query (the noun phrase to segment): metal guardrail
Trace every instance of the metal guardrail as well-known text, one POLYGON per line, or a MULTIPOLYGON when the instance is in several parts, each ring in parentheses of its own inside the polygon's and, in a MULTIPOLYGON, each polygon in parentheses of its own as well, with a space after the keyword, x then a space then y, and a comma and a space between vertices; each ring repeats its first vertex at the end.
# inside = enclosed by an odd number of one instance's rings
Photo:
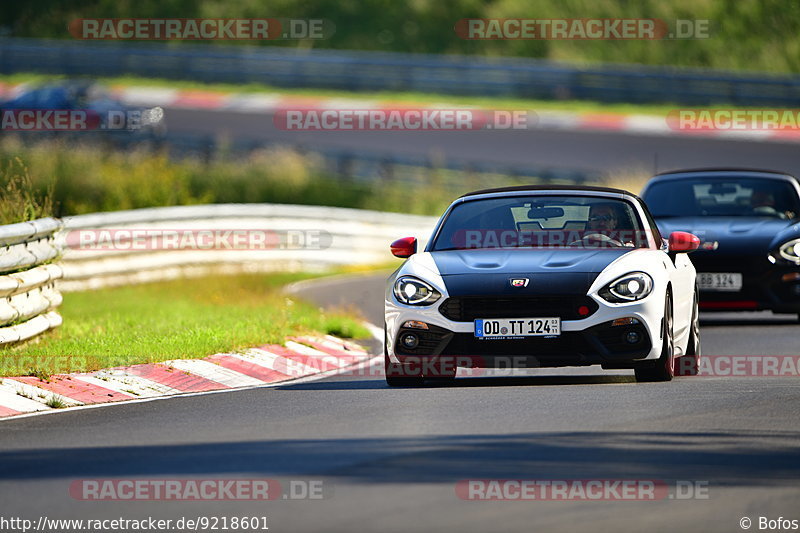
POLYGON ((336 266, 383 263, 391 259, 387 245, 394 239, 410 235, 417 236, 423 246, 436 222, 437 218, 344 208, 277 204, 215 204, 207 205, 152 208, 66 217, 59 241, 64 250, 62 257, 64 279, 58 284, 62 291, 71 291, 217 273, 322 270, 336 266), (198 249, 193 242, 180 240, 176 246, 165 247, 160 239, 169 233, 191 236, 206 231, 222 231, 227 230, 268 231, 280 238, 269 249, 198 249), (320 245, 286 244, 286 235, 308 235, 313 233, 320 235, 320 245), (132 239, 119 239, 114 230, 139 231, 138 245, 132 246, 132 239), (80 245, 93 239, 92 245, 80 245))
POLYGON ((129 74, 172 79, 238 83, 260 82, 279 87, 333 88, 354 91, 414 91, 450 94, 552 99, 585 99, 606 102, 651 103, 674 103, 682 105, 724 104, 794 106, 800 102, 800 77, 759 73, 740 73, 659 67, 610 65, 585 68, 545 61, 520 58, 485 58, 481 57, 322 50, 304 50, 280 47, 193 45, 169 46, 157 43, 85 42, 77 41, 7 38, 0 40, 0 73, 30 71, 69 75, 114 76, 129 74))
POLYGON ((12 343, 27 339, 60 325, 63 320, 55 310, 62 303, 62 297, 54 282, 64 275, 59 265, 50 262, 58 258, 60 251, 55 236, 62 226, 58 220, 47 218, 29 222, 0 226, 0 292, 0 345, 12 343))

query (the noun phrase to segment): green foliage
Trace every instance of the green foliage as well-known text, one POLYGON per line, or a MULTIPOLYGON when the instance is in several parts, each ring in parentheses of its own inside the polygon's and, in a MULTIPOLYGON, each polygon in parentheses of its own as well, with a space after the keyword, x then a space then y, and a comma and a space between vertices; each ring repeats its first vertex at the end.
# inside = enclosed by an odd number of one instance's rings
POLYGON ((62 397, 58 395, 53 394, 47 399, 46 405, 54 409, 59 409, 67 407, 67 406, 62 397))
POLYGON ((404 180, 375 178, 363 181, 332 177, 321 170, 322 163, 313 156, 301 155, 289 149, 277 148, 255 151, 248 156, 232 157, 217 153, 209 162, 198 158, 172 160, 163 153, 144 150, 117 151, 94 145, 77 145, 51 141, 28 144, 13 136, 0 140, 0 159, 14 159, 16 167, 23 168, 21 161, 30 169, 9 195, 9 220, 18 221, 24 213, 29 219, 52 213, 58 216, 162 206, 214 203, 283 203, 336 206, 424 214, 438 214, 458 195, 473 189, 532 182, 536 180, 496 175, 477 175, 445 170, 395 167, 405 175, 404 180), (413 201, 409 201, 409 189, 414 191, 413 201))
POLYGON ((216 158, 209 162, 198 159, 171 160, 163 153, 142 150, 117 151, 94 145, 77 145, 51 141, 24 143, 18 138, 8 137, 0 141, 0 160, 11 160, 6 173, 12 178, 3 197, 2 207, 5 219, 18 221, 24 213, 29 219, 48 210, 53 210, 51 203, 44 203, 38 198, 52 199, 56 206, 55 214, 59 216, 159 206, 211 203, 255 203, 264 202, 339 205, 358 207, 369 193, 365 186, 342 184, 323 175, 315 170, 314 162, 291 151, 280 149, 254 153, 250 157, 233 159, 216 158))
POLYGON ((7 156, 3 153, 0 157, 0 225, 29 221, 53 215, 52 187, 45 187, 44 190, 34 188, 31 178, 27 168, 19 157, 7 156))
POLYGON ((7 25, 14 36, 68 38, 67 22, 77 18, 106 17, 158 17, 162 18, 221 17, 239 18, 254 17, 322 18, 334 22, 337 31, 330 39, 306 42, 274 41, 267 43, 237 42, 241 44, 263 44, 307 48, 322 48, 533 57, 582 63, 608 62, 787 72, 800 72, 800 3, 781 0, 744 1, 740 0, 637 0, 484 0, 415 0, 407 2, 388 0, 273 0, 266 5, 258 0, 87 0, 71 3, 60 0, 40 0, 36 2, 14 2, 5 7, 0 18, 0 26, 7 25), (673 28, 675 19, 701 19, 711 21, 711 38, 683 40, 619 40, 615 41, 537 40, 467 41, 456 37, 453 25, 462 18, 660 18, 673 28))

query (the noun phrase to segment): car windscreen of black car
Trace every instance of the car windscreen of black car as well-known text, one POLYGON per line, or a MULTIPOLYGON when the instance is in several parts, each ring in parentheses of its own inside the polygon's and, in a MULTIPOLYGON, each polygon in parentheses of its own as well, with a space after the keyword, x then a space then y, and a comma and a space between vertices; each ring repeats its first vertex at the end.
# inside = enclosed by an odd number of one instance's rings
POLYGON ((724 177, 675 179, 657 182, 648 187, 643 198, 654 217, 735 216, 762 216, 786 219, 793 219, 800 216, 800 197, 790 181, 779 179, 728 176, 724 177))

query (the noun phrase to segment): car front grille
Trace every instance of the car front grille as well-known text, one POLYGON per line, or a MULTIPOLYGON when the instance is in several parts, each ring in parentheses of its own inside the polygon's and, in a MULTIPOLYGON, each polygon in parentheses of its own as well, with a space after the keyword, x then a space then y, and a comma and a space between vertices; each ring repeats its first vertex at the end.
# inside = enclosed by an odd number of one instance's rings
POLYGON ((439 310, 442 315, 451 320, 461 322, 468 322, 477 319, 498 318, 558 317, 564 320, 577 320, 592 315, 598 308, 598 304, 587 296, 568 296, 506 297, 465 296, 448 298, 440 305, 439 310), (582 306, 586 306, 589 310, 588 314, 580 315, 578 309, 582 306))
POLYGON ((442 352, 443 355, 462 356, 478 356, 489 355, 493 356, 514 355, 537 356, 561 356, 568 355, 578 357, 596 353, 595 348, 589 344, 583 336, 576 332, 565 332, 557 338, 529 337, 522 339, 507 340, 495 339, 479 339, 468 333, 456 333, 442 352))

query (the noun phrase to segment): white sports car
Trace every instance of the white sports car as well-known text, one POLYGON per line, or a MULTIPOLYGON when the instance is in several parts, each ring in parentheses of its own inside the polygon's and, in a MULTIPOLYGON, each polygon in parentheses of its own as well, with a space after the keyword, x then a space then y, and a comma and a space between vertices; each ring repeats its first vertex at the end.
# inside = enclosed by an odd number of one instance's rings
POLYGON ((499 368, 601 365, 605 369, 634 369, 637 381, 664 381, 696 371, 700 348, 695 268, 686 254, 698 248, 699 239, 690 233, 673 232, 665 242, 641 198, 622 190, 592 187, 544 187, 526 186, 472 192, 455 200, 440 219, 424 252, 417 252, 417 240, 411 236, 391 243, 393 255, 408 259, 390 276, 385 297, 385 359, 387 383, 392 386, 418 384, 429 378, 455 378, 457 367, 499 368))

